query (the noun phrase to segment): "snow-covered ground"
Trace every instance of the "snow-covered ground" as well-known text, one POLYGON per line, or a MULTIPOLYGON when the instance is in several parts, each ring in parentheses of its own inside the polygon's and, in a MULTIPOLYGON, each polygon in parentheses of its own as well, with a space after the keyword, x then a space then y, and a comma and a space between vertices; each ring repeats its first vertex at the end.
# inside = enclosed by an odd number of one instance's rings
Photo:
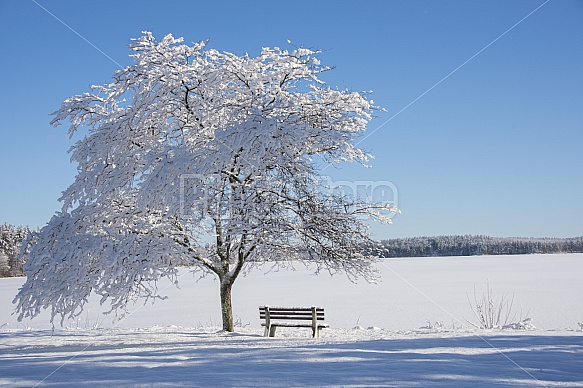
POLYGON ((23 279, 0 279, 0 384, 12 387, 39 386, 148 386, 163 387, 186 386, 393 386, 397 387, 456 386, 583 386, 583 312, 583 254, 543 255, 402 259, 385 260, 377 266, 383 276, 380 284, 352 283, 342 276, 315 275, 303 268, 264 274, 268 269, 258 270, 238 280, 234 287, 234 308, 237 324, 236 333, 221 333, 217 282, 209 278, 200 280, 185 271, 180 280, 180 289, 164 284, 159 287, 169 299, 130 307, 130 316, 119 322, 112 322, 112 316, 101 316, 99 304, 92 300, 80 318, 52 331, 46 315, 19 324, 13 315, 11 301, 23 279), (262 304, 293 306, 323 305, 330 328, 324 331, 321 339, 309 339, 309 329, 278 329, 277 338, 263 338, 257 308, 262 304), (515 321, 529 316, 536 330, 475 330, 466 320, 476 321, 467 299, 485 292, 488 283, 496 297, 514 298, 515 321))

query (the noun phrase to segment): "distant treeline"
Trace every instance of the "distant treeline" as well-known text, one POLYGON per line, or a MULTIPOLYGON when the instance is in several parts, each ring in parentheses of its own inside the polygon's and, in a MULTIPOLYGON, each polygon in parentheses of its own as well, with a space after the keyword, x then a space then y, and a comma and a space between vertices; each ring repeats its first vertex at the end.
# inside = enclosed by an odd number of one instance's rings
MULTIPOLYGON (((381 258, 408 257, 498 255, 530 254, 545 253, 570 253, 583 252, 583 237, 569 238, 498 238, 478 235, 474 236, 465 235, 459 236, 419 237, 383 240, 365 248, 368 253, 381 258)), ((17 260, 21 244, 31 230, 27 227, 4 224, 0 226, 0 277, 15 276, 23 276, 22 263, 17 260)))
POLYGON ((380 258, 407 257, 452 256, 499 255, 554 253, 570 253, 583 252, 583 237, 569 238, 500 238, 477 235, 466 235, 462 236, 451 236, 419 237, 382 240, 374 246, 368 248, 368 252, 380 258))

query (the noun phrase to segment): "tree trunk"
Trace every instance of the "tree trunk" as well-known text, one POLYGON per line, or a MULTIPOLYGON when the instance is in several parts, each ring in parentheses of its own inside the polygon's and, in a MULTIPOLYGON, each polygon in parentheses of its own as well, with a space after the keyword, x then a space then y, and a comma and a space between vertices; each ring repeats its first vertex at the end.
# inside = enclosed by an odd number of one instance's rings
POLYGON ((220 289, 221 307, 223 330, 230 332, 234 332, 233 316, 231 298, 231 291, 233 282, 222 278, 220 280, 220 289))

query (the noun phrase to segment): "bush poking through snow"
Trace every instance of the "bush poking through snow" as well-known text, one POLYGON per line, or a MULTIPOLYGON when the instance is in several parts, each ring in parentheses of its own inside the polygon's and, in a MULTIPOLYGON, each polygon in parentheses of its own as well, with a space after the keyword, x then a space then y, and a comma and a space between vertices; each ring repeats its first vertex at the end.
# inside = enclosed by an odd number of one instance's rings
POLYGON ((477 296, 475 286, 474 287, 474 298, 472 303, 468 295, 468 301, 473 312, 478 321, 477 324, 466 319, 468 323, 477 328, 484 329, 534 329, 535 327, 530 323, 532 318, 528 318, 528 312, 526 318, 522 319, 522 313, 516 323, 517 312, 513 310, 514 294, 509 300, 504 293, 499 299, 495 298, 494 294, 488 283, 486 290, 480 298, 477 296))

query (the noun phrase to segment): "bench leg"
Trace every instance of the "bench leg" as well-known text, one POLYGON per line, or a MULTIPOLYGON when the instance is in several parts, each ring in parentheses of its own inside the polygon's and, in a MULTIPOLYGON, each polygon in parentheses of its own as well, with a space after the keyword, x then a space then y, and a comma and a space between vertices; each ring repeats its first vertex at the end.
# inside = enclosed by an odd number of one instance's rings
POLYGON ((320 338, 323 327, 319 327, 315 328, 312 328, 312 337, 315 338, 320 338))
POLYGON ((276 328, 278 326, 273 325, 271 327, 270 325, 269 333, 269 337, 273 337, 275 336, 276 328))
POLYGON ((269 334, 269 327, 267 326, 265 326, 264 335, 264 337, 267 337, 269 334))

